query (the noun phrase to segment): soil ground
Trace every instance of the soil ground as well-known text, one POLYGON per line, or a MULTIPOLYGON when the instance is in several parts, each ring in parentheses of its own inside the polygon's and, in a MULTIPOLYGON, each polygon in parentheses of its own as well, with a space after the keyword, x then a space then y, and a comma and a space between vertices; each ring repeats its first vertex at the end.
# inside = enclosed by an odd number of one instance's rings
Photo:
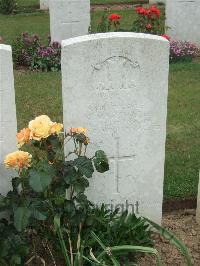
MULTIPOLYGON (((175 234, 188 248, 191 254, 193 266, 200 266, 200 225, 196 224, 195 210, 190 209, 188 210, 183 210, 175 211, 168 213, 164 213, 162 225, 169 230, 175 234)), ((155 247, 160 253, 163 266, 182 266, 186 265, 185 261, 183 257, 177 248, 161 237, 155 234, 155 247)), ((148 255, 140 259, 139 266, 152 266, 156 265, 155 259, 148 255)))
MULTIPOLYGON (((186 210, 179 210, 168 213, 164 213, 162 225, 167 229, 175 234, 187 247, 191 255, 192 259, 192 266, 200 266, 200 225, 196 224, 195 209, 188 209, 186 210)), ((161 237, 157 234, 154 234, 155 248, 160 252, 161 258, 162 266, 185 266, 186 262, 178 249, 167 241, 161 237)), ((56 260, 56 264, 53 264, 51 259, 45 256, 46 264, 42 264, 41 260, 33 261, 26 266, 45 266, 43 265, 50 266, 64 266, 65 264, 56 260)), ((150 255, 146 255, 141 257, 138 262, 138 266, 155 266, 156 262, 154 257, 150 255)), ((122 265, 125 266, 130 266, 128 265, 122 265)))

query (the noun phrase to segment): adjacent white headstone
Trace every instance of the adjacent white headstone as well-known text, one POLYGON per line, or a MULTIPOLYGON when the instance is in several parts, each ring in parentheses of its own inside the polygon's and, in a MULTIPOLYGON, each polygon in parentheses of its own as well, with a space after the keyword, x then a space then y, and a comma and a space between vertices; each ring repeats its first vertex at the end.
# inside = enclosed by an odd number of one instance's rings
POLYGON ((166 26, 171 28, 167 28, 167 33, 172 39, 176 40, 189 41, 200 45, 200 0, 194 0, 190 1, 182 0, 166 0, 166 26))
POLYGON ((199 225, 200 223, 200 172, 199 174, 199 181, 198 188, 197 201, 197 205, 196 216, 196 220, 199 225))
POLYGON ((75 37, 87 34, 90 24, 90 0, 49 0, 50 19, 51 37, 51 41, 59 41, 67 39, 73 37, 75 37))
POLYGON ((3 162, 6 155, 11 152, 16 151, 16 135, 17 129, 15 100, 14 83, 13 71, 12 54, 11 46, 0 44, 0 185, 0 194, 6 194, 10 188, 10 181, 11 173, 5 169, 3 162))
POLYGON ((49 0, 40 0, 40 9, 44 10, 48 10, 49 8, 49 0))
POLYGON ((90 181, 91 186, 88 192, 88 196, 93 202, 111 204, 115 208, 119 203, 121 208, 132 210, 146 216, 159 223, 161 222, 162 212, 163 186, 165 151, 167 105, 168 84, 169 44, 167 40, 161 37, 152 35, 132 33, 110 33, 90 35, 70 39, 62 42, 62 67, 64 122, 65 127, 75 127, 82 126, 88 128, 88 133, 92 142, 88 148, 89 155, 94 155, 94 150, 103 149, 109 157, 110 167, 109 173, 101 174, 96 173, 94 179, 90 181))
POLYGON ((166 0, 149 0, 149 4, 159 4, 160 3, 165 4, 166 2, 166 0))

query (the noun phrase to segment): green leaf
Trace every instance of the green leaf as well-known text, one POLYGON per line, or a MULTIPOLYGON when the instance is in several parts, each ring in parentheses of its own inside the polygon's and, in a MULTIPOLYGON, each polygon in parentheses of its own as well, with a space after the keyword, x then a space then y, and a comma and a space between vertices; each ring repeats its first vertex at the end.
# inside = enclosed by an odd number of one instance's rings
POLYGON ((41 212, 35 209, 32 211, 32 213, 33 217, 38 220, 41 221, 42 221, 46 220, 47 216, 41 212))
POLYGON ((59 229, 60 229, 60 216, 59 215, 55 215, 54 218, 54 227, 56 231, 59 229))
POLYGON ((76 210, 75 205, 73 201, 71 200, 66 200, 64 205, 64 209, 67 214, 67 216, 71 216, 71 218, 74 214, 75 216, 76 210))
POLYGON ((12 255, 11 260, 12 265, 21 265, 21 257, 18 255, 12 255))
POLYGON ((70 185, 74 184, 72 183, 77 180, 79 176, 76 169, 72 166, 67 164, 64 167, 63 172, 63 176, 62 176, 64 180, 66 183, 66 184, 70 185))
POLYGON ((74 186, 73 184, 75 192, 79 193, 83 193, 85 190, 85 188, 89 186, 89 183, 87 179, 83 178, 79 179, 75 184, 74 182, 74 186))
POLYGON ((33 188, 32 189, 37 192, 42 192, 48 187, 51 182, 52 178, 52 176, 46 173, 41 171, 31 170, 30 171, 29 185, 33 188))
POLYGON ((32 216, 36 219, 42 221, 46 220, 46 219, 48 215, 47 211, 44 208, 44 202, 40 201, 41 200, 37 200, 31 204, 30 208, 32 212, 32 216))
POLYGON ((59 183, 59 187, 56 188, 53 196, 53 199, 56 205, 60 205, 63 204, 66 198, 66 188, 59 183))
POLYGON ((6 257, 8 254, 10 247, 10 245, 8 239, 4 239, 4 240, 0 242, 0 257, 6 257))
POLYGON ((82 156, 78 157, 78 158, 74 160, 75 164, 75 165, 82 174, 84 175, 88 178, 92 177, 92 175, 94 171, 93 165, 91 160, 85 156, 82 156))
POLYGON ((29 219, 31 215, 31 211, 26 207, 18 207, 18 208, 14 210, 14 225, 17 230, 18 231, 20 232, 25 229, 29 222, 29 219))
POLYGON ((56 232, 57 232, 59 239, 60 244, 62 251, 63 254, 65 259, 65 262, 67 266, 70 265, 71 265, 70 262, 67 249, 65 243, 63 236, 63 235, 60 225, 60 217, 59 215, 55 215, 54 218, 54 227, 56 232))
POLYGON ((98 172, 103 173, 109 170, 109 166, 108 159, 104 151, 100 150, 98 151, 96 151, 95 156, 95 158, 93 160, 95 167, 98 172))

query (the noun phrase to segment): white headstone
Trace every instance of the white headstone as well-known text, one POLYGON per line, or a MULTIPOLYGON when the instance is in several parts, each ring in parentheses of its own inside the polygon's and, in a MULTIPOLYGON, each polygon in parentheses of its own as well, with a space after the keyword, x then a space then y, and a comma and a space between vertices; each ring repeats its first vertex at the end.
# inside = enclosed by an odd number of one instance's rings
POLYGON ((87 34, 90 24, 90 0, 50 0, 49 3, 50 17, 51 39, 53 41, 59 41, 67 39, 73 37, 75 37, 87 34))
POLYGON ((10 180, 9 178, 11 174, 8 170, 5 169, 3 162, 6 155, 11 152, 16 151, 16 135, 17 129, 15 100, 14 83, 13 71, 12 54, 11 46, 0 44, 0 193, 6 194, 10 188, 10 180))
POLYGON ((200 0, 194 0, 190 1, 182 0, 166 0, 166 26, 171 28, 167 28, 167 33, 172 39, 176 40, 189 41, 193 43, 200 44, 200 0))
POLYGON ((199 181, 198 188, 197 201, 197 205, 196 216, 196 220, 199 225, 200 223, 200 172, 199 174, 199 181))
POLYGON ((149 0, 149 4, 156 4, 160 3, 165 4, 166 2, 166 0, 149 0))
POLYGON ((44 10, 48 10, 49 8, 49 0, 40 0, 40 9, 44 10))
POLYGON ((167 40, 158 36, 136 33, 110 33, 89 35, 70 39, 62 42, 62 66, 64 123, 65 127, 75 127, 82 126, 88 128, 88 133, 92 142, 88 148, 91 156, 96 150, 101 149, 105 151, 109 159, 111 169, 105 174, 96 173, 94 179, 90 181, 91 186, 88 192, 89 199, 98 204, 102 203, 111 204, 114 208, 119 204, 123 204, 123 208, 132 211, 134 205, 134 211, 146 216, 159 223, 161 222, 162 212, 163 186, 165 151, 167 105, 168 84, 169 44, 167 40))

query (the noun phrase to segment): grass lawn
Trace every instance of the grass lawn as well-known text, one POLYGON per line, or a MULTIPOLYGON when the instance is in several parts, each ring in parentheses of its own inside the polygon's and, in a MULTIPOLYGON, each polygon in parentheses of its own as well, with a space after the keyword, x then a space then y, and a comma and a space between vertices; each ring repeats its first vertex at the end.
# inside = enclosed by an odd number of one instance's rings
MULTIPOLYGON (((165 183, 164 190, 165 198, 174 197, 188 197, 196 195, 197 191, 198 172, 200 153, 199 148, 200 140, 199 136, 200 128, 200 115, 199 111, 200 93, 200 62, 185 64, 175 64, 170 66, 169 87, 168 120, 166 154, 165 175, 165 183)), ((33 73, 29 72, 15 71, 15 81, 18 127, 21 128, 26 125, 28 121, 37 115, 44 113, 48 115, 55 120, 62 120, 61 78, 60 73, 33 73)), ((24 31, 41 34, 42 38, 46 38, 49 34, 49 19, 48 12, 41 12, 37 12, 7 16, 0 15, 0 34, 4 39, 6 43, 11 43, 12 39, 18 34, 24 31)), ((118 11, 122 16, 122 27, 127 28, 132 25, 134 14, 133 10, 118 11)), ((92 16, 92 30, 95 31, 97 23, 102 14, 102 11, 96 11, 92 16)), ((36 0, 29 0, 34 4, 36 0)))
MULTIPOLYGON (((128 3, 135 4, 148 2, 148 0, 90 0, 91 4, 107 4, 124 3, 128 3)), ((34 6, 39 5, 39 0, 17 0, 17 4, 20 6, 34 6)))

